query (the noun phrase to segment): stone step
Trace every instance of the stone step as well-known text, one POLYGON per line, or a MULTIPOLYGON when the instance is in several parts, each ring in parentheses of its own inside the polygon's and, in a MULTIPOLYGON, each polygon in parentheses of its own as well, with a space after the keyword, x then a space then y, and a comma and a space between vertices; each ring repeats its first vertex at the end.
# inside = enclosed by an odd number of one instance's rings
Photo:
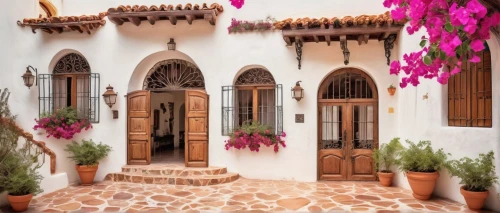
POLYGON ((118 173, 111 173, 106 176, 105 179, 106 180, 117 182, 144 183, 142 184, 158 184, 181 185, 202 186, 222 184, 232 182, 239 178, 239 174, 233 173, 227 173, 215 175, 200 175, 188 176, 166 175, 158 175, 140 174, 136 174, 128 172, 120 172, 118 173))
POLYGON ((132 165, 129 165, 122 167, 122 172, 131 173, 137 175, 168 175, 184 177, 189 176, 201 176, 214 175, 227 174, 227 167, 215 167, 199 168, 195 168, 191 167, 187 168, 183 166, 171 165, 152 165, 142 166, 132 165))

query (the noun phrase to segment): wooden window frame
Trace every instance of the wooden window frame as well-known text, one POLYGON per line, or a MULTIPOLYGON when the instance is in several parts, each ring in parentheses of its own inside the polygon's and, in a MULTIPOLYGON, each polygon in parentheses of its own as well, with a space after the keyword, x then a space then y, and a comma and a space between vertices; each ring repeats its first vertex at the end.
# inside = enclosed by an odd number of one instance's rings
POLYGON ((491 52, 486 49, 478 54, 482 61, 478 63, 472 63, 468 61, 463 62, 461 72, 450 77, 448 84, 448 113, 447 117, 448 121, 448 126, 459 127, 468 127, 491 128, 493 123, 492 112, 493 108, 492 107, 493 98, 492 93, 492 79, 491 52))
MULTIPOLYGON (((237 85, 236 87, 236 91, 247 90, 251 90, 252 92, 252 110, 253 108, 252 115, 252 121, 256 121, 261 122, 258 118, 258 105, 259 107, 258 92, 259 90, 263 90, 270 89, 275 90, 276 88, 276 86, 275 85, 269 86, 271 85, 237 85)), ((237 108, 240 106, 236 106, 237 108)), ((236 105, 238 104, 237 102, 236 105)))
MULTIPOLYGON (((76 110, 77 110, 77 100, 78 96, 77 89, 77 77, 80 76, 86 76, 90 78, 90 73, 79 73, 77 74, 53 74, 53 77, 59 78, 60 77, 66 78, 71 77, 71 106, 65 106, 67 107, 71 107, 76 110)), ((54 101, 55 103, 55 94, 53 94, 54 101)), ((89 97, 89 102, 90 100, 90 95, 89 97)), ((54 84, 53 87, 54 88, 55 88, 54 84)), ((55 89, 53 92, 55 93, 55 89)))

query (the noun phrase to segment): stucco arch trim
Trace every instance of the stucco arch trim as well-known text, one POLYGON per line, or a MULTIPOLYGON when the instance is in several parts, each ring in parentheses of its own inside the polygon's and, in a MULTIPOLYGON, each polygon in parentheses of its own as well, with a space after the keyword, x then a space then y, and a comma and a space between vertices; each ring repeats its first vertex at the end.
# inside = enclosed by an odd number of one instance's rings
POLYGON ((324 76, 317 88, 317 97, 319 97, 321 92, 324 87, 328 86, 328 83, 325 81, 327 80, 343 71, 348 70, 352 70, 350 71, 359 74, 365 78, 370 86, 371 89, 373 94, 373 99, 378 99, 379 95, 378 92, 378 88, 375 80, 370 74, 370 73, 360 68, 356 67, 342 67, 333 70, 324 76))
MULTIPOLYGON (((78 55, 91 67, 84 55, 80 52, 76 50, 72 49, 63 49, 54 55, 49 64, 48 69, 49 72, 52 73, 56 67, 57 63, 64 57, 70 54, 76 54, 78 55)), ((90 72, 90 69, 89 70, 90 72)))
MULTIPOLYGON (((182 52, 175 50, 166 50, 162 51, 156 52, 144 57, 135 68, 130 78, 127 91, 130 92, 139 90, 143 90, 144 82, 153 67, 158 63, 162 61, 173 60, 182 60, 187 62, 198 69, 203 75, 203 72, 190 56, 182 52)), ((205 86, 206 88, 206 81, 205 86)))
POLYGON ((243 67, 242 67, 236 74, 233 80, 233 85, 257 84, 268 85, 275 85, 276 83, 275 79, 271 72, 265 67, 261 65, 248 65, 243 67), (245 80, 245 78, 247 79, 249 80, 245 80), (249 76, 244 76, 247 75, 249 76), (252 78, 251 80, 249 79, 252 78))

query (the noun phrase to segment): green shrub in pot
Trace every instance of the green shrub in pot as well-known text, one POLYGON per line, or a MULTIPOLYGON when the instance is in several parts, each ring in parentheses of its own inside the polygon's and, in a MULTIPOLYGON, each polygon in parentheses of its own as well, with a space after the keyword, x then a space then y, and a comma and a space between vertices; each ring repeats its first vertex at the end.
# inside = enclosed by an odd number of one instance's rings
POLYGON ((473 159, 466 157, 462 158, 459 160, 452 160, 448 162, 446 166, 451 176, 455 176, 461 179, 460 184, 464 184, 460 189, 461 193, 464 197, 470 210, 480 210, 484 204, 485 199, 488 197, 489 193, 488 189, 498 182, 498 177, 495 172, 494 157, 494 152, 491 151, 486 154, 479 154, 479 158, 473 159))
POLYGON ((97 144, 90 140, 82 140, 82 142, 78 143, 74 141, 67 145, 66 151, 72 154, 72 155, 68 157, 76 163, 75 167, 79 174, 82 185, 90 185, 92 184, 99 165, 99 161, 107 156, 112 150, 110 146, 101 143, 97 144))
POLYGON ((375 170, 378 174, 379 180, 382 186, 391 186, 394 174, 391 169, 392 165, 395 165, 398 161, 397 157, 398 157, 400 151, 404 149, 400 142, 400 138, 394 138, 387 144, 382 144, 379 149, 374 149, 373 154, 373 158, 375 166, 375 170))
POLYGON ((447 155, 441 148, 436 151, 432 148, 430 141, 421 141, 416 144, 408 140, 407 141, 408 147, 401 151, 400 155, 400 159, 398 163, 399 169, 405 173, 407 177, 415 198, 422 200, 426 200, 430 199, 432 193, 439 175, 439 171, 446 165, 447 155))

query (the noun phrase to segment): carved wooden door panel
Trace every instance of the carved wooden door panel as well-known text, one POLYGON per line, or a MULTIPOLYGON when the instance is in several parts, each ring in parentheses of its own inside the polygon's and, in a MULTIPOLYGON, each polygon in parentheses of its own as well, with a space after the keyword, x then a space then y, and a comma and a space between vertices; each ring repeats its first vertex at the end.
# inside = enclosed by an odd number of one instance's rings
POLYGON ((346 117, 346 104, 340 103, 321 103, 319 106, 319 122, 318 126, 319 130, 318 155, 318 178, 321 180, 346 180, 347 176, 346 146, 348 138, 346 138, 347 134, 346 127, 347 129, 346 117))
POLYGON ((376 178, 374 168, 374 163, 372 157, 373 149, 378 146, 378 127, 377 123, 378 118, 377 116, 378 112, 376 103, 349 103, 347 111, 347 135, 348 140, 347 147, 347 153, 348 157, 347 164, 348 171, 347 180, 375 180, 376 178))
POLYGON ((186 99, 185 110, 186 114, 185 119, 185 141, 186 145, 185 154, 185 167, 208 167, 208 108, 209 97, 204 91, 186 90, 186 99))
POLYGON ((150 121, 150 92, 145 90, 131 92, 127 96, 127 140, 128 138, 127 147, 127 164, 132 165, 149 165, 151 160, 150 143, 151 138, 150 121))

